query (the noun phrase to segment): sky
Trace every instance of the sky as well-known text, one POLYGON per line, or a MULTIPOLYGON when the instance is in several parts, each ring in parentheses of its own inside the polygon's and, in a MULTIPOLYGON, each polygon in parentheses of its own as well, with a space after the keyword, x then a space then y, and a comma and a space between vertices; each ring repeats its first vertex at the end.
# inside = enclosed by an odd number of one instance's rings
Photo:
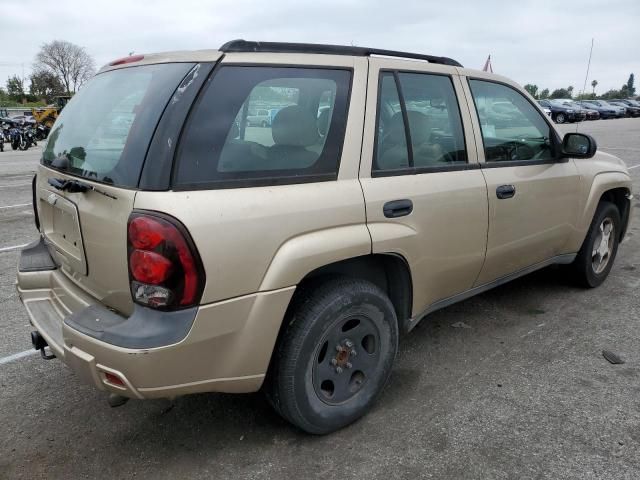
MULTIPOLYGON (((587 86, 589 92, 592 79, 598 80, 597 92, 602 93, 612 88, 619 89, 631 73, 640 74, 640 0, 529 0, 435 1, 322 0, 308 1, 270 0, 266 1, 226 0, 204 1, 126 0, 20 0, 20 8, 4 8, 14 4, 8 0, 1 0, 0 44, 4 45, 0 56, 0 85, 4 86, 7 77, 14 74, 28 77, 35 56, 42 44, 57 39, 70 41, 84 47, 99 66, 133 52, 138 53, 189 49, 217 48, 230 39, 345 44, 417 52, 452 57, 467 67, 481 69, 490 54, 494 72, 507 76, 521 84, 532 83, 551 90, 572 85, 576 94, 583 89, 592 37, 595 41, 587 86)), ((640 90, 640 79, 635 85, 640 90)))

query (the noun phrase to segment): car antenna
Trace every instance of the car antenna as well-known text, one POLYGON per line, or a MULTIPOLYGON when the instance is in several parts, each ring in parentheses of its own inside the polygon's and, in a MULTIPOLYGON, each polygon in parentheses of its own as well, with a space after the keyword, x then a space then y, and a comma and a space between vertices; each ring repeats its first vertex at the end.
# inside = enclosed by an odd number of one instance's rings
MULTIPOLYGON (((592 56, 593 49, 594 43, 594 38, 592 38, 589 57, 588 62, 586 73, 584 81, 583 88, 580 95, 581 97, 584 95, 588 78, 592 56)), ((579 122, 576 122, 576 133, 578 132, 579 124, 579 122)))

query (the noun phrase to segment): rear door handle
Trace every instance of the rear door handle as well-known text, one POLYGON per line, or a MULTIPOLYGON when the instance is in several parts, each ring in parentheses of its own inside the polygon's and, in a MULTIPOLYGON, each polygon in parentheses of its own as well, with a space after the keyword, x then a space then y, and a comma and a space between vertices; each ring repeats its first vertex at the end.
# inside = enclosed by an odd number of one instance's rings
POLYGON ((384 216, 388 218, 395 218, 399 217, 406 216, 412 213, 413 208, 413 204, 411 200, 407 199, 398 200, 390 201, 384 204, 383 209, 384 216))
POLYGON ((498 199, 506 199, 511 198, 515 195, 516 191, 516 189, 514 185, 502 185, 497 187, 496 191, 496 195, 498 199))

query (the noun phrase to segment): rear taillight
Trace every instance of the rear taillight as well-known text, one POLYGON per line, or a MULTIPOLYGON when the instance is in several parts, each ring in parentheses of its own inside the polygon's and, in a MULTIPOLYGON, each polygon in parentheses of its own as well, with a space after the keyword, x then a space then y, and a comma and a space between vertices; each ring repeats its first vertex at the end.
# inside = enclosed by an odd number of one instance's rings
POLYGON ((135 302, 151 307, 166 310, 190 307, 198 303, 204 286, 205 280, 202 264, 192 240, 183 225, 176 220, 166 215, 153 212, 133 212, 129 219, 128 226, 128 261, 132 296, 135 302))

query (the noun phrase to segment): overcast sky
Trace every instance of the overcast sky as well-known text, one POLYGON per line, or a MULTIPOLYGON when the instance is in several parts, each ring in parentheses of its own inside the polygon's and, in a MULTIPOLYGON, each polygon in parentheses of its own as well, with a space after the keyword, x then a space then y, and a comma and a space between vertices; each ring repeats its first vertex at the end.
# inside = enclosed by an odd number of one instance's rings
POLYGON ((1 24, 0 85, 13 73, 28 76, 35 55, 42 44, 55 39, 67 40, 85 47, 95 59, 98 66, 134 51, 138 53, 185 49, 217 48, 227 40, 236 39, 349 44, 419 52, 452 57, 468 67, 481 69, 487 57, 491 53, 494 72, 505 75, 522 84, 531 83, 551 89, 573 85, 577 94, 582 89, 592 36, 596 41, 587 85, 595 78, 599 82, 597 93, 620 87, 631 73, 640 74, 640 0, 571 0, 507 1, 491 0, 458 2, 454 0, 427 1, 329 0, 304 1, 270 0, 253 1, 239 0, 170 0, 97 0, 20 0, 18 4, 6 5, 2 4, 1 24))

